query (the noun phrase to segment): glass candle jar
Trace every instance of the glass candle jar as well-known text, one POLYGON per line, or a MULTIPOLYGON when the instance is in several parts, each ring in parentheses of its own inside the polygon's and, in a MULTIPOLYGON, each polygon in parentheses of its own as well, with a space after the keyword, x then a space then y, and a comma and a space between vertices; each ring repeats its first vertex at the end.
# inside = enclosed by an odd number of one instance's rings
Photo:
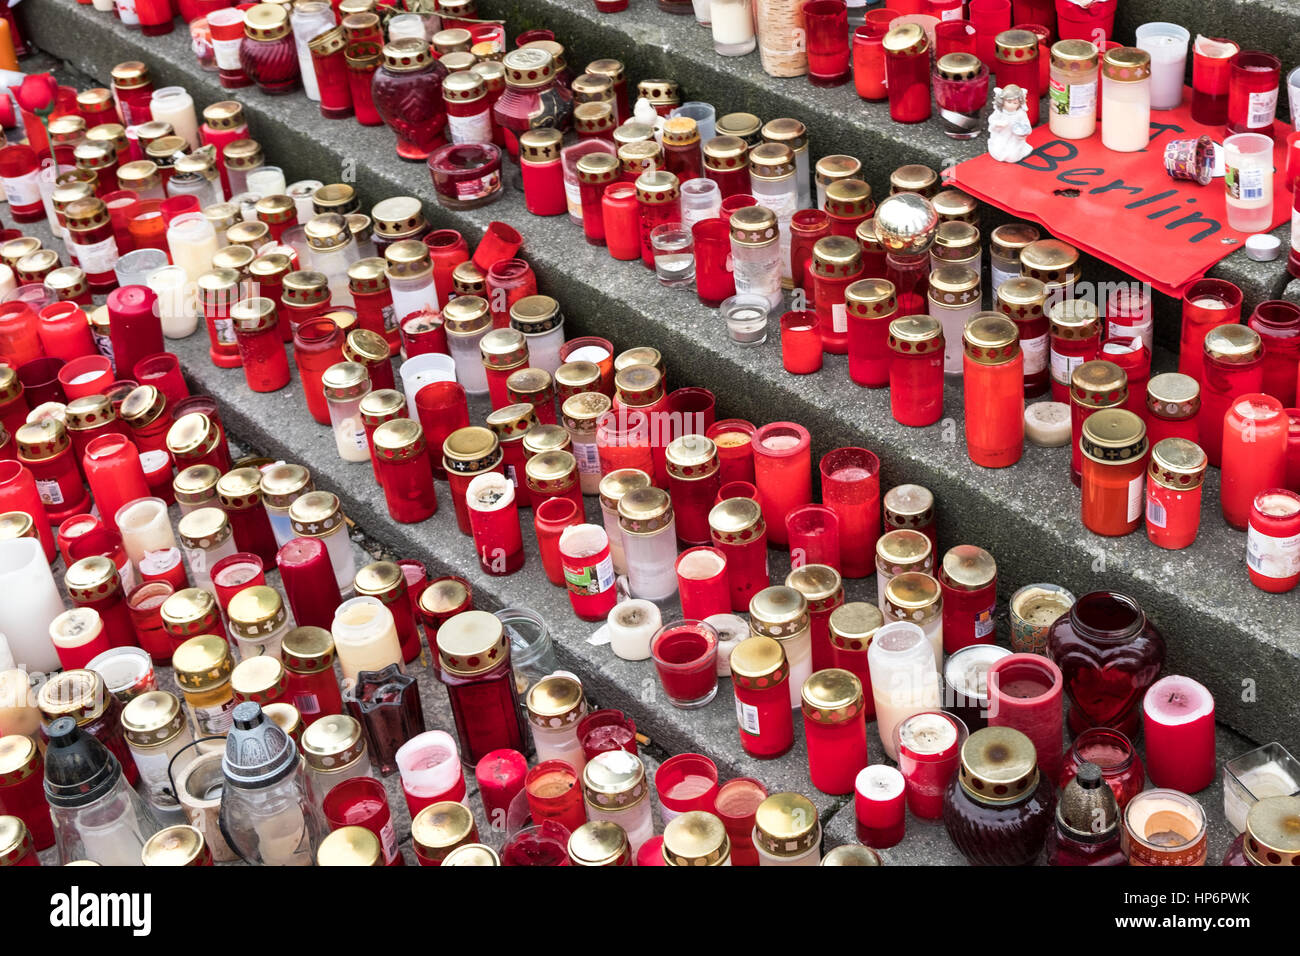
POLYGON ((767 529, 762 510, 755 500, 747 498, 730 498, 716 504, 708 514, 711 542, 725 557, 727 566, 727 578, 731 596, 731 608, 734 612, 747 610, 754 595, 768 586, 769 578, 767 564, 767 529))
POLYGON ((1238 323, 1241 318, 1242 293, 1240 288, 1225 280, 1213 279, 1201 279, 1192 283, 1184 294, 1179 353, 1179 372, 1191 376, 1203 385, 1204 373, 1204 341, 1210 331, 1220 325, 1238 323))
POLYGON ((1123 734, 1115 730, 1103 728, 1094 728, 1081 732, 1066 752, 1060 783, 1064 786, 1074 779, 1083 763, 1090 763, 1100 769, 1103 782, 1110 788, 1121 811, 1145 786, 1145 773, 1143 764, 1133 743, 1123 734))
POLYGON ((848 349, 848 309, 846 301, 846 289, 863 275, 860 246, 854 239, 833 235, 817 241, 812 250, 811 269, 823 348, 829 353, 844 354, 848 349))
POLYGON ((172 784, 173 774, 178 773, 189 762, 183 758, 177 764, 176 759, 194 739, 178 697, 166 691, 151 691, 134 698, 123 709, 121 718, 126 740, 140 773, 147 801, 154 809, 164 812, 178 810, 180 805, 172 784))
POLYGON ((522 750, 524 746, 523 729, 510 662, 510 642, 499 619, 483 611, 466 611, 452 617, 437 630, 436 642, 441 670, 439 676, 447 688, 463 761, 475 763, 490 751, 504 748, 522 750))
POLYGON ((1025 865, 1036 859, 1053 824, 1054 783, 1037 768, 1033 743, 1023 734, 1011 728, 989 727, 970 735, 961 746, 960 770, 947 789, 943 813, 945 828, 960 851, 973 865, 1025 865))
POLYGON ((889 325, 890 375, 890 395, 891 411, 896 421, 912 427, 922 427, 936 423, 943 415, 944 338, 940 322, 929 316, 910 316, 890 321, 889 325))
POLYGON ((888 342, 889 324, 898 312, 893 284, 883 279, 871 278, 855 281, 846 288, 847 338, 849 377, 855 383, 869 387, 880 387, 888 384, 890 364, 888 342))
POLYGON ((582 773, 583 797, 588 820, 616 823, 624 829, 633 854, 653 835, 653 814, 644 765, 637 755, 621 750, 613 750, 598 754, 586 763, 582 773))
POLYGON ((1024 91, 1022 101, 1027 109, 1028 118, 1031 126, 1037 126, 1040 121, 1040 101, 1044 91, 1041 84, 1041 70, 1039 60, 1039 43, 1037 35, 1029 29, 1012 29, 996 34, 994 46, 998 84, 1004 88, 1012 84, 1024 91))
POLYGON ((938 322, 942 329, 944 343, 943 370, 948 375, 961 375, 963 370, 962 333, 967 323, 979 313, 982 299, 977 270, 953 263, 936 266, 929 274, 928 308, 930 316, 938 322))
POLYGON ((1263 378, 1263 353, 1261 336, 1250 327, 1237 324, 1225 324, 1213 328, 1205 337, 1202 357, 1201 394, 1202 409, 1198 419, 1199 443, 1205 451, 1211 465, 1221 465, 1224 439, 1223 422, 1230 408, 1241 395, 1261 391, 1263 378))
POLYGON ((748 194, 750 187, 748 151, 749 147, 745 140, 735 136, 719 135, 705 141, 702 147, 702 175, 717 184, 722 200, 737 195, 748 194))
POLYGON ((404 673, 403 658, 393 612, 378 597, 363 595, 343 602, 336 609, 331 626, 331 630, 344 680, 354 680, 360 671, 377 671, 395 663, 404 673))
POLYGON ((733 276, 737 293, 766 296, 770 308, 777 309, 781 304, 782 266, 777 217, 768 208, 756 205, 741 208, 732 214, 730 221, 733 276))
POLYGON ((554 674, 543 678, 528 689, 525 705, 539 763, 553 760, 565 762, 579 774, 585 765, 586 757, 577 732, 578 725, 588 711, 581 683, 569 676, 554 674))
POLYGON ((1260 393, 1241 395, 1235 398, 1224 416, 1223 427, 1220 500, 1225 521, 1233 527, 1243 531, 1247 525, 1252 502, 1257 494, 1268 489, 1284 487, 1286 474, 1286 445, 1289 420, 1276 398, 1260 393))
POLYGON ((317 538, 326 545, 338 588, 341 593, 351 592, 356 570, 354 557, 344 518, 338 498, 330 492, 310 491, 298 497, 291 505, 289 513, 292 530, 295 536, 317 538))
POLYGON ((755 812, 755 823, 752 835, 760 866, 818 866, 821 860, 822 829, 815 806, 808 798, 800 794, 787 792, 773 794, 762 801, 755 812))
POLYGON ((1028 380, 1023 372, 1024 361, 1016 324, 1004 316, 982 312, 967 323, 963 333, 964 359, 964 401, 968 412, 965 422, 965 435, 968 455, 975 464, 991 468, 1008 467, 1021 459, 1024 442, 1024 396, 1028 380))
POLYGON ((285 633, 281 647, 281 657, 286 675, 283 698, 297 709, 305 726, 309 726, 325 715, 342 714, 342 696, 332 665, 335 654, 333 637, 327 629, 313 626, 300 626, 285 633))
POLYGON ((1227 132, 1234 134, 1256 131, 1270 134, 1277 103, 1281 67, 1279 59, 1268 52, 1246 49, 1233 58, 1230 63, 1227 105, 1227 132))
POLYGON ((244 35, 239 48, 239 63, 244 74, 255 83, 262 92, 268 95, 286 94, 300 86, 300 74, 296 48, 287 11, 275 4, 257 4, 244 14, 244 35))
MULTIPOLYGON (((1050 345, 1050 369, 1052 400, 1057 402, 1068 401, 1071 377, 1078 366, 1098 358, 1101 338, 1101 325, 1096 305, 1086 299, 1066 299, 1051 306, 1049 311, 1050 345)), ((1020 284, 1038 280, 1021 279, 1020 284)), ((1008 284, 1014 286, 1016 281, 1008 284)))
POLYGON ((1123 408, 1128 398, 1127 377, 1119 366, 1103 360, 1093 360, 1077 366, 1071 374, 1070 401, 1071 409, 1071 440, 1072 450, 1071 475, 1076 484, 1080 482, 1083 456, 1080 441, 1084 423, 1089 416, 1099 410, 1123 408))
POLYGON ((788 687, 789 671, 780 642, 766 636, 754 635, 742 641, 733 649, 729 664, 735 695, 741 745, 745 752, 761 759, 771 759, 785 754, 793 745, 793 722, 788 687))
POLYGON ((405 418, 398 418, 380 425, 374 431, 374 459, 380 484, 383 489, 387 508, 392 519, 407 524, 422 521, 436 513, 437 505, 432 469, 423 430, 418 422, 405 418))
POLYGON ((684 546, 707 544, 710 540, 709 517, 720 483, 717 449, 711 440, 700 435, 688 434, 674 440, 667 446, 666 455, 670 492, 676 523, 677 540, 684 546))
POLYGON ((883 38, 886 83, 890 107, 890 119, 902 123, 918 123, 927 120, 931 114, 930 79, 930 44, 926 34, 919 24, 909 23, 892 27, 883 38))
POLYGON ((207 634, 188 639, 177 647, 173 656, 173 665, 177 682, 180 686, 193 719, 195 737, 224 736, 232 724, 232 714, 235 704, 230 679, 234 664, 228 645, 223 637, 207 634))
POLYGON ((1297 535, 1300 531, 1300 496, 1291 491, 1273 487, 1256 495, 1252 503, 1249 518, 1246 556, 1248 572, 1251 582, 1262 590, 1277 593, 1289 592, 1300 580, 1300 544, 1297 535))
POLYGON ((1083 524, 1094 533, 1110 536, 1124 535, 1136 530, 1143 514, 1143 485, 1148 447, 1145 426, 1140 418, 1127 410, 1113 408, 1095 412, 1084 421, 1081 432, 1083 524))
POLYGON ((961 140, 973 138, 979 134, 983 113, 988 102, 989 84, 989 70, 973 53, 959 51, 947 53, 938 58, 932 79, 935 99, 940 111, 944 132, 949 138, 961 140))
POLYGON ((545 127, 526 131, 519 138, 519 158, 526 208, 535 215, 549 216, 563 213, 567 208, 560 154, 562 135, 559 130, 545 127))
POLYGON ((640 175, 635 184, 639 214, 639 232, 642 262, 648 268, 654 269, 655 258, 653 246, 650 239, 650 233, 655 227, 669 223, 677 223, 681 221, 679 178, 666 170, 651 169, 640 175))
MULTIPOLYGON (((1190 420, 1191 427, 1176 430, 1168 425, 1166 420, 1151 411, 1152 393, 1148 387, 1148 437, 1152 450, 1152 459, 1148 473, 1146 514, 1148 537, 1158 546, 1177 549, 1190 545, 1196 536, 1200 520, 1201 484, 1208 459, 1196 441, 1195 419, 1190 420)), ((1165 373, 1155 379, 1184 378, 1191 385, 1195 401, 1195 381, 1176 373, 1165 373)), ((1178 403, 1155 402, 1162 409, 1174 408, 1178 403)), ((1161 383, 1155 387, 1163 393, 1174 387, 1161 383)))
POLYGON ((231 597, 226 613, 231 634, 243 659, 264 655, 279 658, 281 642, 291 625, 279 593, 263 584, 244 588, 231 597))
POLYGON ((857 677, 848 671, 831 668, 817 671, 805 681, 802 690, 802 709, 805 733, 807 739, 810 777, 814 786, 825 793, 840 794, 852 792, 858 771, 868 763, 866 723, 862 686, 857 677))
POLYGON ((553 376, 563 361, 558 354, 564 340, 564 318, 555 299, 544 295, 530 295, 519 299, 511 305, 509 312, 511 326, 524 335, 528 348, 528 358, 530 367, 543 369, 553 376))
POLYGON ((322 386, 327 404, 337 452, 344 461, 364 461, 369 459, 369 449, 360 419, 359 406, 361 399, 370 389, 370 381, 364 366, 353 362, 340 362, 326 369, 321 377, 322 386))
POLYGON ((1151 61, 1149 52, 1133 47, 1121 47, 1106 51, 1101 64, 1101 107, 1106 119, 1102 126, 1102 143, 1108 149, 1119 152, 1133 152, 1146 148, 1150 138, 1149 126, 1151 103, 1151 61))
POLYGON ((677 585, 674 567, 676 548, 674 513, 668 493, 659 488, 649 487, 628 492, 622 496, 618 505, 625 557, 627 563, 629 589, 633 596, 656 601, 665 599, 676 592, 677 585))
POLYGON ((382 64, 372 78, 371 91, 376 110, 385 123, 393 129, 398 138, 397 149, 400 158, 417 161, 427 160, 434 150, 443 143, 447 119, 446 109, 442 95, 442 82, 447 73, 446 67, 433 58, 432 51, 424 41, 413 37, 406 37, 384 44, 382 64))
POLYGON ((1124 810, 1122 845, 1128 857, 1130 866, 1204 866, 1207 854, 1207 831, 1204 811, 1195 799, 1179 791, 1167 789, 1153 789, 1142 792, 1132 799, 1124 810))

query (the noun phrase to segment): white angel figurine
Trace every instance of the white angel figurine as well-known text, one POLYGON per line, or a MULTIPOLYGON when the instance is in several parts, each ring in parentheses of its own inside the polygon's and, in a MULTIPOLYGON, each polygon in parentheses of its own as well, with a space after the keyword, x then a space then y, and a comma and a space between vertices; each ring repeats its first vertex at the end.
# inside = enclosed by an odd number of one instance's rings
POLYGON ((994 90, 994 109, 988 121, 989 128, 988 153, 995 160, 1014 164, 1025 158, 1033 150, 1025 141, 1033 129, 1028 119, 1025 91, 1017 85, 1011 84, 994 90))

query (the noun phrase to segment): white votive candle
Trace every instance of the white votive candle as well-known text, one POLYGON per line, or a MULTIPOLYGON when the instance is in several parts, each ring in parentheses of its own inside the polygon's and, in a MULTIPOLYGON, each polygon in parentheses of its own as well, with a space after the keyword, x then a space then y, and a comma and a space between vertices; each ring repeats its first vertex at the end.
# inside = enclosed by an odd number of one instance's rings
POLYGON ((613 652, 622 659, 635 661, 649 659, 651 655, 650 646, 652 637, 661 626, 661 615, 657 606, 649 600, 634 599, 617 604, 609 613, 606 624, 613 652))

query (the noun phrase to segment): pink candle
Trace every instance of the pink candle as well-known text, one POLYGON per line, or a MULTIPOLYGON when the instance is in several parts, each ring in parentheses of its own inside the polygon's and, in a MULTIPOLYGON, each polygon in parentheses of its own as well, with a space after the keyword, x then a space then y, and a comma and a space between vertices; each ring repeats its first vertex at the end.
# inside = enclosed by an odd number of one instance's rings
POLYGON ((1060 777, 1063 761, 1063 744, 1062 740, 1063 710, 1062 702, 1063 680, 1060 669, 1048 658, 1033 654, 1020 653, 1007 656, 994 663, 988 670, 989 714, 988 724, 992 727, 1005 726, 1021 731, 1032 740, 1036 748, 1040 772, 1055 784, 1060 777))
POLYGON ((476 764, 475 773, 477 784, 489 825, 494 829, 503 833, 507 830, 508 812, 511 804, 524 787, 527 770, 527 761, 523 754, 511 749, 498 749, 488 753, 476 764))
POLYGON ((943 812, 944 794, 958 767, 960 748, 967 732, 964 724, 953 715, 936 711, 928 711, 911 716, 899 724, 895 730, 899 769, 906 782, 906 803, 913 814, 924 819, 941 819, 943 812))
POLYGON ((902 773, 893 767, 881 764, 868 766, 859 771, 855 780, 855 802, 856 830, 859 841, 878 850, 897 845, 902 839, 905 831, 905 796, 906 782, 902 773))
POLYGON ((395 756, 409 812, 413 818, 424 807, 443 801, 462 801, 467 793, 456 741, 446 731, 428 731, 411 738, 398 749, 395 756))
POLYGON ((1147 773, 1155 787, 1174 789, 1189 794, 1201 791, 1212 783, 1215 775, 1215 707, 1213 697, 1206 687, 1191 678, 1171 674, 1159 680, 1148 689, 1143 702, 1147 773))

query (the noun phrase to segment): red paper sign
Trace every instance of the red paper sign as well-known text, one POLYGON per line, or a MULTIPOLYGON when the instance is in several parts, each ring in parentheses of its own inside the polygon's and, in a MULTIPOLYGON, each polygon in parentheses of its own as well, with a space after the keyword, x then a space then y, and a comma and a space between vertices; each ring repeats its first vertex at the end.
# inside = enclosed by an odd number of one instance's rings
MULTIPOLYGON (((1100 130, 1087 140, 1064 140, 1053 135, 1045 121, 1027 139, 1034 152, 1017 164, 998 163, 986 153, 955 166, 953 184, 975 197, 1043 225, 1050 233, 1150 284, 1159 291, 1177 297, 1183 288, 1228 254, 1242 248, 1247 235, 1228 227, 1223 178, 1216 178, 1207 186, 1171 179, 1164 169, 1163 150, 1169 141, 1208 135, 1218 144, 1224 139, 1223 127, 1205 127, 1190 118, 1191 88, 1177 110, 1151 112, 1151 138, 1147 150, 1122 154, 1102 147, 1100 130)), ((1270 230, 1290 218, 1291 194, 1284 187, 1286 126, 1275 122, 1274 207, 1270 230)))

